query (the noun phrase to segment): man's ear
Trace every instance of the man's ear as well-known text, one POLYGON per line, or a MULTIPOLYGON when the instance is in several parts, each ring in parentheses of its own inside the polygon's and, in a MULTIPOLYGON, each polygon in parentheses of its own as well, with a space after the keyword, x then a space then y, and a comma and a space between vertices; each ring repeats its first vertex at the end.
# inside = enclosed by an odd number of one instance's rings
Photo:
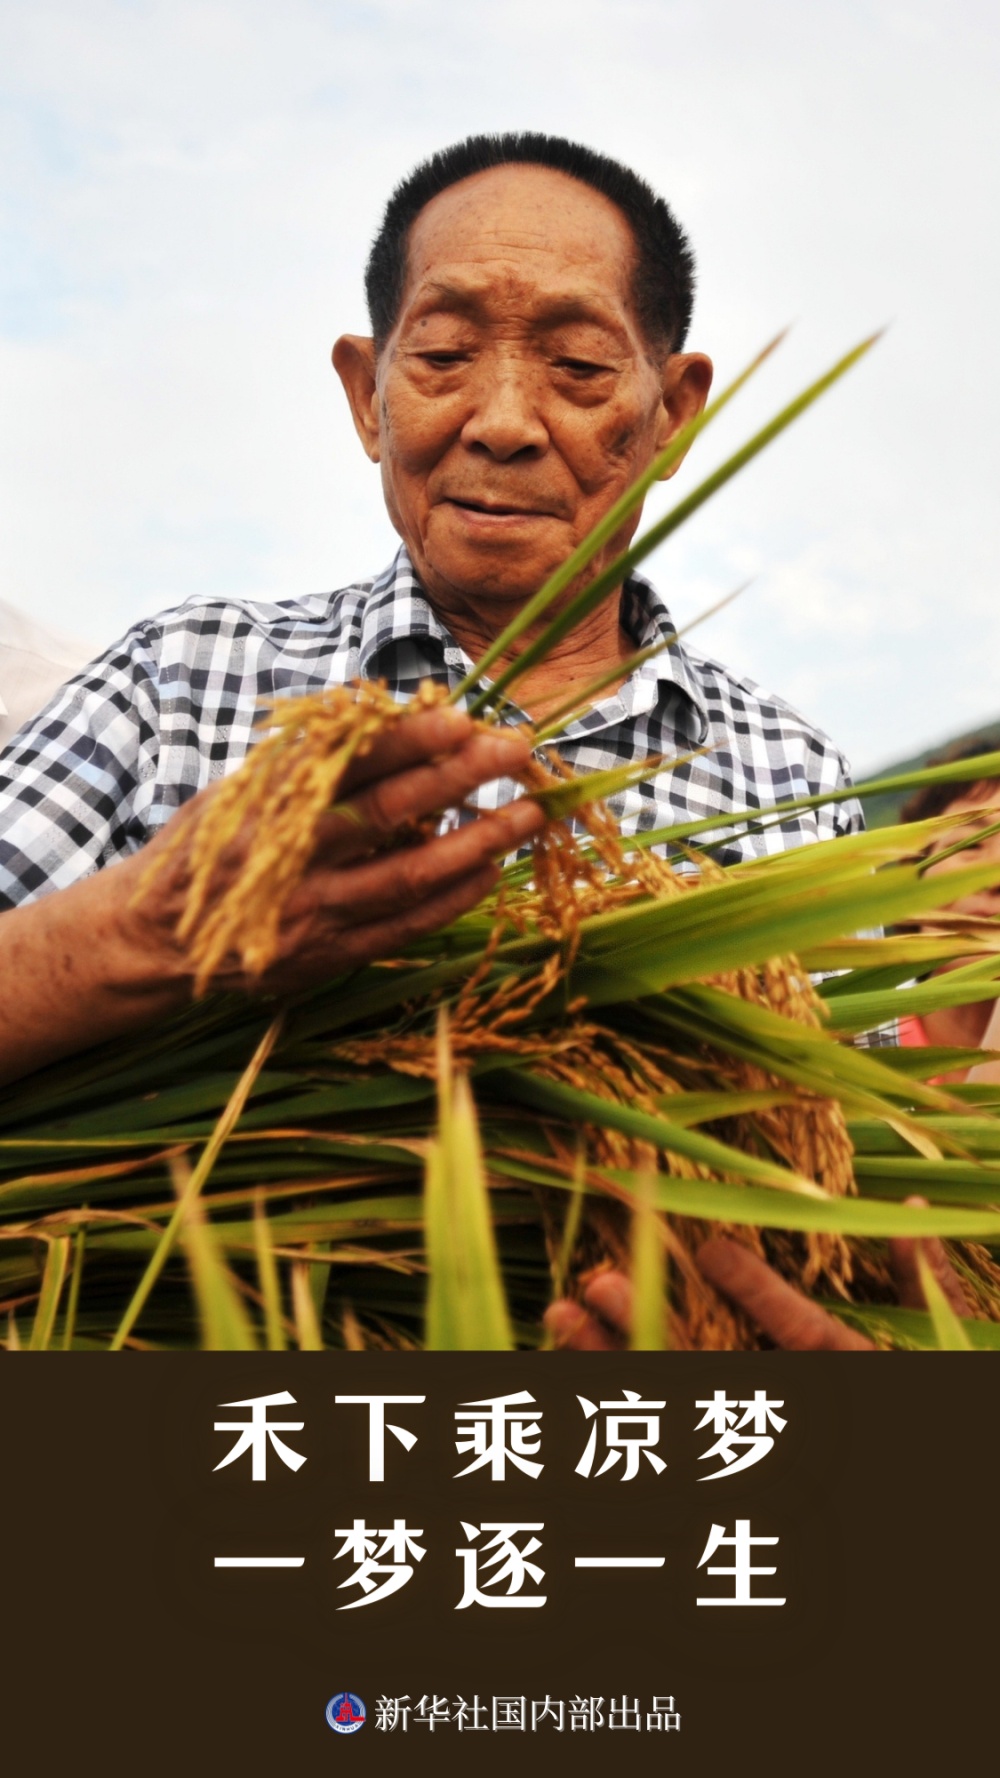
POLYGON ((374 341, 370 337, 345 335, 337 339, 332 350, 332 362, 345 390, 356 429, 368 457, 374 462, 380 461, 379 404, 376 385, 376 362, 374 341))
MULTIPOLYGON (((713 377, 713 362, 702 353, 675 354, 669 356, 664 366, 660 421, 656 444, 657 453, 662 451, 681 429, 697 417, 706 405, 713 377)), ((667 479, 677 471, 683 458, 679 458, 665 473, 661 479, 667 479)))

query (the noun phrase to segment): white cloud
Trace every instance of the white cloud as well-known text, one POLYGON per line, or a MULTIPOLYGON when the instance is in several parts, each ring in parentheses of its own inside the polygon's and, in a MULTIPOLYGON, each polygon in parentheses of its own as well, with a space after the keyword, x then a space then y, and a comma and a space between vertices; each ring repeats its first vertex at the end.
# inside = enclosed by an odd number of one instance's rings
POLYGON ((863 766, 1000 711, 995 442, 998 158, 995 131, 998 30, 987 7, 833 1, 814 9, 785 0, 691 0, 505 0, 503 7, 431 0, 379 0, 378 4, 196 0, 186 4, 0 0, 0 157, 1 429, 0 593, 59 625, 107 640, 135 616, 207 589, 289 595, 378 568, 393 548, 375 478, 357 446, 327 359, 334 333, 362 326, 361 264, 379 209, 393 182, 420 155, 471 130, 537 126, 577 136, 630 160, 670 196, 700 250, 701 289, 694 343, 713 350, 726 377, 785 319, 798 323, 783 351, 685 467, 684 485, 862 332, 890 318, 890 332, 851 378, 682 532, 653 564, 682 620, 754 569, 756 586, 698 641, 806 707, 863 766))

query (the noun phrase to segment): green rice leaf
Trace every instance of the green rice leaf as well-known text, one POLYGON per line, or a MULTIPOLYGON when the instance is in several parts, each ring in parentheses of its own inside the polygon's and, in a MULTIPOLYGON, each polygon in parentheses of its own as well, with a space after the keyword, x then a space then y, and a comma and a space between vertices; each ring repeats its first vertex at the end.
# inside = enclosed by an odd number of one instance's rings
POLYGON ((542 807, 550 820, 563 820, 579 809, 597 800, 605 800, 624 791, 633 784, 647 781, 687 763, 701 755, 695 752, 675 759, 650 759, 583 775, 549 789, 532 792, 532 799, 542 807))
POLYGON ((50 1240, 47 1248, 40 1295, 29 1342, 29 1350, 36 1351, 47 1350, 51 1343, 59 1301, 66 1275, 70 1254, 70 1236, 61 1236, 50 1240))
MULTIPOLYGON (((218 1252, 211 1226, 205 1220, 201 1204, 196 1198, 190 1198, 181 1234, 181 1238, 196 1299, 204 1349, 217 1351, 232 1350, 255 1350, 257 1346, 252 1327, 231 1274, 218 1252)), ((188 1179, 182 1174, 180 1182, 182 1190, 188 1179)))
MULTIPOLYGON (((731 837, 738 831, 749 830, 803 812, 850 800, 886 795, 897 795, 936 783, 969 781, 969 763, 967 759, 878 779, 866 780, 854 785, 841 786, 807 797, 786 799, 767 806, 733 811, 724 817, 714 816, 651 831, 637 842, 645 846, 684 841, 705 833, 718 832, 731 837)), ((976 777, 983 781, 1000 776, 1000 751, 976 757, 976 777)), ((937 817, 939 828, 947 820, 955 826, 954 817, 937 817)), ((925 824, 910 824, 910 832, 925 824)), ((869 832, 882 833, 889 829, 874 829, 869 832)))
MULTIPOLYGON (((775 881, 783 877, 782 893, 762 892, 762 881, 734 873, 691 894, 624 908, 615 916, 599 915, 581 924, 580 961, 573 975, 572 988, 596 1005, 653 993, 754 964, 866 925, 885 923, 936 907, 942 894, 941 880, 921 876, 914 867, 901 866, 831 881, 793 881, 790 873, 775 871, 775 881)), ((995 882, 996 864, 949 872, 947 895, 957 898, 995 882)), ((800 851, 816 853, 819 847, 802 847, 800 851)))
POLYGON ((961 1321, 951 1306, 922 1249, 919 1245, 916 1252, 917 1267, 921 1286, 927 1305, 937 1345, 941 1350, 964 1351, 972 1349, 971 1342, 961 1321))
MULTIPOLYGON (((538 665, 559 641, 618 587, 636 565, 664 541, 864 356, 880 336, 874 334, 848 353, 790 403, 631 546, 616 557, 594 580, 574 595, 542 631, 469 706, 473 714, 496 702, 518 678, 538 665)), ((510 648, 509 630, 493 645, 476 669, 476 679, 510 648)), ((538 620, 531 601, 519 615, 520 635, 538 620)), ((559 585, 560 594, 575 576, 575 572, 559 585)))
POLYGON ((893 1019, 908 1016, 924 1017, 928 1013, 949 1007, 986 1002, 1000 998, 1000 982, 987 983, 963 982, 952 984, 946 977, 905 989, 853 994, 846 992, 828 1001, 831 1027, 845 1034, 870 1030, 893 1019))
POLYGON ((277 1040, 281 1026, 280 1018, 273 1021, 261 1040, 228 1103, 199 1161, 186 1183, 176 1209, 162 1235, 111 1343, 112 1350, 119 1350, 131 1333, 167 1260, 177 1241, 192 1205, 211 1173, 213 1165, 228 1137, 238 1122, 255 1083, 277 1040))
POLYGON ((800 1096, 794 1092, 777 1089, 743 1091, 732 1089, 716 1092, 680 1092, 663 1096, 661 1107, 672 1123, 687 1127, 730 1118, 734 1118, 794 1103, 800 1096))
POLYGON ((272 1246, 263 1190, 258 1187, 255 1193, 254 1208, 254 1232, 259 1286, 264 1305, 266 1347, 270 1350, 286 1350, 286 1343, 278 1270, 272 1246))
MULTIPOLYGON (((949 1239, 996 1240, 1000 1235, 1000 1209, 976 1209, 933 1204, 922 1207, 867 1198, 799 1195, 766 1187, 744 1186, 716 1180, 688 1180, 659 1174, 656 1185, 656 1207, 664 1212, 755 1227, 822 1233, 870 1239, 937 1236, 949 1239)), ((634 1190, 635 1176, 607 1168, 607 1176, 624 1188, 634 1190)))
POLYGON ((750 582, 745 582, 704 611, 681 629, 650 646, 628 656, 594 679, 550 713, 543 725, 534 725, 534 741, 537 746, 562 732, 572 722, 579 722, 604 690, 638 671, 641 667, 673 646, 699 624, 717 614, 748 589, 750 582))
POLYGON ((667 1307, 664 1232, 661 1220, 656 1210, 656 1175, 646 1169, 638 1175, 631 1229, 632 1316, 630 1346, 633 1351, 662 1351, 666 1344, 667 1307))
POLYGON ((315 1303, 310 1286, 310 1266, 305 1261, 293 1264, 291 1276, 293 1316, 299 1349, 303 1351, 324 1351, 324 1342, 315 1303))
POLYGON ((711 987, 691 985, 667 995, 657 1004, 642 1003, 643 1016, 656 1026, 718 1045, 725 1052, 756 1064, 807 1091, 838 1099, 854 1113, 868 1111, 878 1117, 900 1119, 902 1104, 949 1110, 955 1102, 942 1090, 903 1076, 883 1063, 881 1050, 863 1051, 835 1043, 824 1030, 809 1027, 711 987))
MULTIPOLYGON (((571 1196, 566 1212, 559 1252, 553 1268, 553 1297, 558 1300, 565 1295, 569 1284, 571 1260, 580 1233, 581 1219, 586 1189, 586 1152, 584 1143, 578 1139, 574 1162, 571 1196)), ((545 1183, 545 1175, 539 1175, 540 1180, 545 1183)))
POLYGON ((452 694, 451 702, 459 702, 477 686, 483 677, 544 614, 589 564, 597 553, 614 538, 625 522, 645 498, 650 488, 680 462, 694 440, 739 391, 783 339, 783 333, 776 336, 750 363, 703 411, 684 427, 610 509, 575 550, 479 658, 471 671, 452 694))
POLYGON ((442 1020, 439 1042, 439 1104, 437 1137, 430 1145, 425 1172, 425 1226, 429 1276, 428 1283, 425 1343, 428 1350, 510 1350, 513 1343, 492 1224, 476 1115, 468 1082, 462 1075, 452 1080, 446 1025, 442 1020))
POLYGON ((825 1199, 826 1194, 812 1182, 789 1170, 737 1149, 666 1118, 633 1109, 562 1083, 507 1069, 497 1077, 503 1091, 514 1100, 560 1116, 573 1123, 585 1122, 612 1129, 651 1143, 663 1151, 677 1153, 735 1177, 773 1186, 784 1192, 825 1199))
MULTIPOLYGON (((853 1305, 838 1299, 824 1302, 823 1306, 841 1319, 877 1340, 885 1339, 897 1347, 914 1350, 939 1349, 933 1322, 928 1312, 887 1305, 853 1305)), ((1000 1351, 1000 1325, 996 1322, 961 1318, 960 1325, 971 1349, 1000 1351)))
POLYGON ((62 1337, 62 1348, 67 1351, 72 1349, 81 1292, 86 1239, 86 1228, 82 1223, 77 1230, 74 1243, 69 1293, 62 1337))
POLYGON ((945 1158, 928 1161, 913 1153, 909 1157, 859 1154, 855 1158, 854 1172, 858 1190, 865 1195, 876 1194, 881 1197, 904 1199, 914 1193, 930 1196, 938 1203, 982 1204, 994 1207, 1000 1206, 1000 1168, 986 1163, 945 1158))

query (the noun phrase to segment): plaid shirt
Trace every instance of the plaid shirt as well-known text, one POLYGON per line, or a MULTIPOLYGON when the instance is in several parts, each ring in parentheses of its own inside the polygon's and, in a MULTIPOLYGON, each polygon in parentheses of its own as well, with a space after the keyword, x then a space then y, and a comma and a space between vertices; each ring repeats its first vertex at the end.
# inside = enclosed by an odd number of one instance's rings
MULTIPOLYGON (((133 627, 122 640, 76 676, 15 737, 0 760, 0 907, 11 907, 72 883, 143 846, 190 796, 240 765, 253 743, 261 704, 361 678, 384 678, 394 696, 407 699, 425 677, 456 686, 472 664, 435 615, 421 588, 404 547, 380 577, 333 593, 285 601, 194 600, 133 627)), ((849 783, 847 763, 825 737, 784 702, 675 642, 562 732, 558 750, 576 772, 589 772, 656 755, 674 756, 705 747, 705 754, 619 796, 612 804, 626 834, 819 793, 849 783)), ((854 799, 792 816, 761 833, 741 833, 716 850, 725 863, 861 828, 861 808, 854 799)), ((624 588, 622 621, 638 649, 674 634, 669 612, 652 584, 636 574, 624 588)), ((496 805, 516 793, 511 782, 501 781, 479 792, 479 806, 496 805)), ((719 839, 723 826, 701 838, 719 839)))
MULTIPOLYGON (((331 593, 282 602, 194 600, 133 627, 123 639, 66 684, 0 755, 0 909, 19 905, 74 882, 141 848, 188 798, 241 763, 257 736, 254 717, 275 698, 313 693, 358 678, 384 678, 394 696, 406 700, 427 677, 455 687, 473 664, 432 612, 404 547, 389 568, 374 580, 331 593)), ((850 784, 848 766, 829 740, 785 703, 674 642, 561 735, 558 750, 576 772, 596 771, 655 755, 675 756, 703 747, 701 756, 611 800, 623 832, 631 834, 818 793, 850 784)), ((725 834, 725 823, 699 837, 726 863, 861 829, 861 804, 850 800, 794 815, 760 833, 725 834)), ((639 650, 674 635, 674 626, 661 596, 643 576, 634 575, 624 587, 621 622, 639 650)), ((500 779, 469 800, 493 807, 516 795, 516 785, 500 779)), ((879 1047, 897 1042, 894 1023, 854 1039, 860 1047, 879 1047)), ((523 720, 523 711, 507 706, 509 721, 523 720)))

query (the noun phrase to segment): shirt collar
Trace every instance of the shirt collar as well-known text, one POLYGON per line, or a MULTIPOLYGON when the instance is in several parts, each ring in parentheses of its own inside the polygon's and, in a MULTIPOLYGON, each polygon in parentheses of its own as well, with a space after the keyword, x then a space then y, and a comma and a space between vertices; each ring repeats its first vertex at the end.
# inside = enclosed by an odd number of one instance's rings
POLYGON ((458 647, 448 631, 441 623, 427 600, 404 545, 400 547, 394 559, 373 581, 362 610, 359 646, 359 664, 362 677, 376 677, 381 669, 391 679, 391 668, 388 657, 398 644, 415 639, 429 641, 443 653, 458 647))
POLYGON ((654 699, 675 693, 678 723, 690 737, 694 745, 701 746, 709 735, 709 719, 699 675, 693 660, 677 638, 676 626, 664 599, 654 585, 642 575, 633 573, 625 583, 622 605, 622 624, 639 651, 666 642, 667 646, 657 656, 643 664, 608 702, 623 700, 631 705, 629 714, 638 714, 650 707, 649 692, 655 693, 654 699))
MULTIPOLYGON (((708 714, 694 664, 678 640, 668 607, 659 592, 645 577, 634 573, 625 584, 621 622, 639 651, 670 639, 663 652, 637 669, 617 691, 599 701, 583 720, 567 725, 566 736, 583 735, 638 716, 652 709, 663 696, 674 696, 676 723, 695 745, 702 745, 709 731, 708 714)), ((386 569, 373 581, 362 612, 358 663, 363 677, 393 676, 388 656, 402 643, 420 640, 430 645, 429 652, 440 654, 443 663, 464 678, 473 663, 438 618, 425 595, 404 544, 386 569)))

